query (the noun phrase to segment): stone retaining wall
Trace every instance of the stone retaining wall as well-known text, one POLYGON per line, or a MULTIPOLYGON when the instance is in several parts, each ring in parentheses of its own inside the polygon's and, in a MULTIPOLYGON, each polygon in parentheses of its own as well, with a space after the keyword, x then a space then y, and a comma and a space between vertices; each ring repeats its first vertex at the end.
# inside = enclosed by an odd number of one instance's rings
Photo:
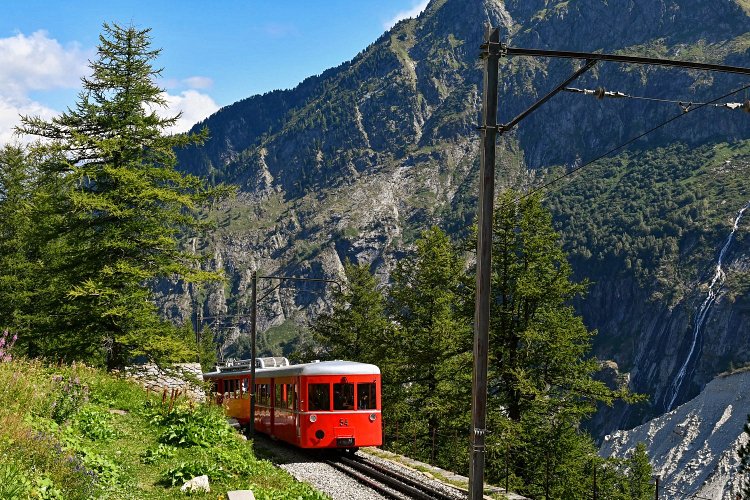
POLYGON ((149 390, 156 392, 161 392, 166 388, 169 393, 174 389, 179 390, 190 398, 198 402, 206 402, 206 396, 201 386, 202 380, 202 370, 199 363, 184 363, 174 364, 167 367, 161 367, 152 363, 127 367, 124 370, 126 377, 136 380, 149 390))

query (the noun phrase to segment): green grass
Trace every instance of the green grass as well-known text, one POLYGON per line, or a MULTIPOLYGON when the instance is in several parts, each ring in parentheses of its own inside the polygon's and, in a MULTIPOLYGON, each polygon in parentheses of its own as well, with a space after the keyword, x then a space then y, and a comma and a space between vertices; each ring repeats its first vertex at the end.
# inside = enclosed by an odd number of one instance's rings
POLYGON ((206 213, 207 220, 215 226, 217 234, 243 234, 247 232, 273 228, 277 222, 288 215, 290 207, 281 194, 275 193, 258 203, 250 213, 246 208, 247 201, 237 197, 231 198, 222 202, 206 213))
POLYGON ((211 493, 190 495, 196 498, 224 498, 227 490, 252 489, 257 499, 325 499, 324 495, 297 481, 265 460, 254 457, 251 445, 228 426, 219 407, 199 405, 183 399, 171 401, 159 395, 149 395, 138 385, 83 365, 49 367, 38 361, 16 360, 0 364, 0 498, 82 499, 87 498, 129 498, 148 499, 181 498, 185 496, 179 489, 185 479, 206 473, 210 477, 211 493))

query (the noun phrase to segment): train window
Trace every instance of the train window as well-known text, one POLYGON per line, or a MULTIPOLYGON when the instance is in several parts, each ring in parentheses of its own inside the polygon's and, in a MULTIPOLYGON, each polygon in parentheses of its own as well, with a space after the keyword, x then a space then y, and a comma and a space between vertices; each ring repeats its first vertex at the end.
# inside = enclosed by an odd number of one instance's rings
POLYGON ((296 392, 296 384, 287 384, 287 407, 290 409, 295 410, 297 409, 296 392))
POLYGON ((270 393, 268 384, 259 384, 257 391, 259 404, 266 405, 266 406, 270 405, 270 393))
POLYGON ((283 394, 284 385, 282 384, 275 384, 275 406, 278 410, 278 408, 285 408, 283 394))
POLYGON ((330 384, 308 384, 308 411, 326 411, 330 410, 330 384))
POLYGON ((334 410, 354 410, 354 383, 337 383, 333 384, 334 398, 334 410))
POLYGON ((376 383, 357 383, 357 409, 362 410, 376 409, 376 383))

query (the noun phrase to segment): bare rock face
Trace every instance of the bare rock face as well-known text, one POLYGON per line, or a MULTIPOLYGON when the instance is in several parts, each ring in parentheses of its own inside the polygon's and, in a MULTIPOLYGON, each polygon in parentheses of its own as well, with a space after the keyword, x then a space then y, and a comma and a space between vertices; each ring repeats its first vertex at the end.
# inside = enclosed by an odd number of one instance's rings
POLYGON ((623 457, 641 441, 646 445, 655 474, 660 475, 665 498, 685 498, 689 497, 734 500, 736 494, 741 491, 742 479, 737 473, 739 461, 736 450, 748 440, 742 429, 750 412, 750 371, 745 371, 719 377, 710 382, 698 396, 670 412, 628 431, 618 431, 606 437, 600 450, 600 455, 623 457))
MULTIPOLYGON (((189 242, 190 247, 211 257, 206 268, 225 270, 228 282, 202 290, 177 285, 165 288, 161 306, 168 318, 210 327, 230 357, 233 347, 248 341, 251 273, 343 280, 343 263, 367 264, 384 282, 400 257, 409 252, 419 231, 434 224, 448 229, 457 240, 469 234, 476 210, 479 118, 482 86, 481 62, 477 59, 485 22, 500 28, 502 39, 517 47, 628 54, 750 66, 748 2, 736 0, 432 0, 420 17, 400 22, 348 62, 307 79, 294 89, 253 96, 224 108, 196 127, 208 126, 211 138, 204 145, 177 152, 181 170, 239 186, 239 196, 215 207, 208 216, 218 228, 189 242)), ((584 248, 589 255, 572 260, 578 277, 593 282, 587 297, 576 305, 587 326, 598 331, 593 350, 598 359, 612 359, 628 377, 630 389, 650 396, 650 404, 632 408, 617 404, 590 427, 598 438, 617 428, 639 424, 695 396, 716 374, 750 359, 750 295, 738 276, 747 273, 750 249, 746 220, 727 259, 727 271, 737 287, 721 289, 696 343, 691 333, 717 253, 726 238, 727 220, 748 198, 745 179, 750 171, 750 147, 732 144, 750 138, 750 123, 743 112, 710 110, 710 127, 706 114, 692 113, 646 137, 616 159, 608 185, 606 168, 556 206, 554 188, 545 200, 553 210, 565 246, 584 248), (575 222, 592 217, 604 213, 604 222, 592 231, 575 231, 575 222), (596 208, 589 201, 605 197, 626 183, 629 190, 596 208), (704 160, 684 169, 700 146, 711 151, 704 160), (653 201, 643 202, 643 191, 654 185, 662 189, 653 201), (684 147, 681 155, 655 154, 672 146, 684 147), (673 185, 695 187, 669 198, 673 185), (689 357, 675 398, 673 384, 689 357), (659 163, 648 171, 636 172, 638 166, 659 163)), ((563 92, 498 141, 497 186, 520 186, 604 153, 679 112, 679 106, 629 100, 598 100, 563 92)), ((578 87, 626 91, 633 95, 705 102, 744 84, 737 76, 602 63, 575 83, 578 87)), ((329 309, 332 288, 323 284, 275 288, 277 281, 261 279, 258 331, 284 330, 284 348, 294 343, 290 331, 329 309)), ((513 57, 502 59, 499 114, 502 121, 518 114, 578 68, 572 61, 513 57)), ((289 354, 271 350, 262 344, 260 354, 289 354)), ((574 186, 580 177, 572 176, 565 186, 574 186)))

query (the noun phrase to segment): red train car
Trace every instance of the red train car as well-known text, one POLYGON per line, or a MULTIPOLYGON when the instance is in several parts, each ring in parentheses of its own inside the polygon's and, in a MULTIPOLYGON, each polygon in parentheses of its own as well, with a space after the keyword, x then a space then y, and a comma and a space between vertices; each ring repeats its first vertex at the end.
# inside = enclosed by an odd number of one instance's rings
MULTIPOLYGON (((375 365, 346 361, 332 361, 269 367, 260 360, 256 365, 256 395, 255 430, 302 448, 335 448, 353 450, 363 446, 378 446, 382 444, 381 391, 380 369, 375 365)), ((250 404, 249 393, 251 372, 248 364, 235 364, 203 374, 203 379, 213 382, 215 392, 225 408, 227 415, 236 419, 244 426, 250 425, 250 404)))

